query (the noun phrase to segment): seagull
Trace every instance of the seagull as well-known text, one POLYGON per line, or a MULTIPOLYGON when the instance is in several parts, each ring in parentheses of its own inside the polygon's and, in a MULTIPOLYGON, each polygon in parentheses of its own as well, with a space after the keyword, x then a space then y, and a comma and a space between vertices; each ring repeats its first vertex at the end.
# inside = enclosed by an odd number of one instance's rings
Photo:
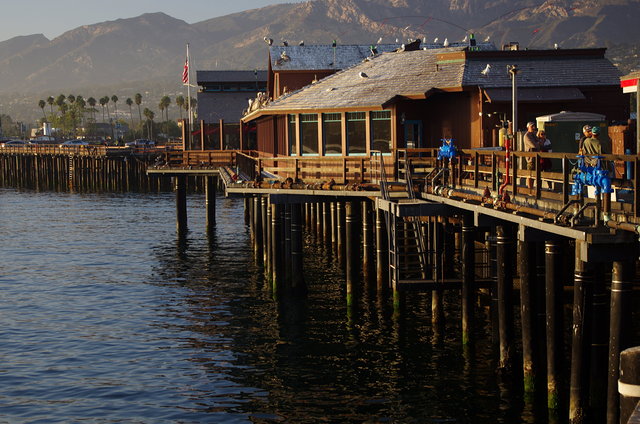
POLYGON ((422 39, 423 44, 426 44, 427 42, 426 37, 423 37, 423 41, 422 39))
POLYGON ((462 42, 466 42, 468 38, 466 34, 465 36, 462 41, 462 42))
POLYGON ((409 29, 411 25, 409 25, 405 27, 404 30, 405 31, 409 29))
POLYGON ((283 61, 289 61, 290 59, 290 58, 286 53, 286 51, 282 51, 280 57, 283 61))
POLYGON ((554 43, 554 49, 557 49, 555 50, 559 49, 559 45, 556 43, 554 43))
POLYGON ((489 42, 490 38, 490 36, 487 36, 484 40, 484 42, 489 42))
POLYGON ((399 43, 399 39, 397 37, 395 40, 395 43, 399 43))
POLYGON ((445 38, 444 43, 443 41, 443 46, 446 47, 450 46, 449 45, 448 38, 445 38))
POLYGON ((438 43, 439 38, 437 37, 436 37, 433 42, 434 44, 437 43, 438 43))
POLYGON ((282 42, 283 46, 287 47, 288 46, 288 42, 285 40, 283 41, 282 42))
POLYGON ((377 42, 376 44, 380 44, 382 42, 383 38, 384 37, 380 37, 377 42))
POLYGON ((304 46, 304 40, 302 40, 299 42, 299 46, 304 46))
POLYGON ((483 76, 487 76, 489 74, 491 67, 490 63, 489 65, 488 63, 485 68, 480 72, 483 76))
POLYGON ((362 72, 360 72, 359 75, 359 77, 365 79, 363 78, 368 78, 368 75, 366 73, 362 72))
POLYGON ((269 38, 265 36, 264 39, 264 40, 270 47, 273 43, 273 39, 269 38))

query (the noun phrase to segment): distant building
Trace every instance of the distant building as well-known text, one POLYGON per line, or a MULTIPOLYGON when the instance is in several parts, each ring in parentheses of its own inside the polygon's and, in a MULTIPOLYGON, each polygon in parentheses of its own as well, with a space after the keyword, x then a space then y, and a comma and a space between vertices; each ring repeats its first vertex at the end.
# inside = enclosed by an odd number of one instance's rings
MULTIPOLYGON (((628 103, 622 93, 617 69, 604 57, 605 49, 521 50, 488 50, 457 47, 383 53, 280 97, 245 116, 242 121, 257 125, 258 150, 272 154, 329 156, 368 155, 374 150, 389 152, 399 148, 423 148, 439 146, 441 138, 453 138, 457 146, 463 148, 497 146, 497 132, 502 121, 511 119, 511 81, 508 65, 518 65, 518 119, 515 128, 523 128, 526 122, 539 116, 567 110, 605 114, 608 120, 627 119, 628 103)), ((282 83, 284 77, 273 77, 282 83)), ((280 87, 274 80, 274 91, 280 87)), ((288 47, 287 54, 295 52, 288 47)))
POLYGON ((196 71, 197 83, 200 87, 197 97, 197 115, 200 123, 194 132, 194 144, 190 149, 239 149, 240 131, 239 125, 243 112, 249 107, 249 101, 255 99, 259 92, 266 92, 267 71, 248 71, 230 70, 228 71, 196 71), (222 124, 222 137, 219 131, 222 124))

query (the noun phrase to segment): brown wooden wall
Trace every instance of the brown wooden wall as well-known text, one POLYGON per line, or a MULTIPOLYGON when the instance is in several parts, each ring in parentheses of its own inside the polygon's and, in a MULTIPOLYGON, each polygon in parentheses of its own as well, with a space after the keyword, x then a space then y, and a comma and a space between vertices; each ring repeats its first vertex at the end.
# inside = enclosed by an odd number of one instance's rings
POLYGON ((279 155, 288 155, 287 136, 287 115, 278 115, 274 117, 276 121, 276 131, 275 138, 277 142, 277 148, 275 153, 279 155))
POLYGON ((310 84, 314 79, 319 80, 334 73, 334 71, 305 71, 301 72, 276 72, 274 76, 275 81, 274 88, 275 99, 281 96, 286 88, 287 92, 292 92, 310 84))
POLYGON ((275 154, 275 146, 273 142, 274 132, 275 126, 273 117, 268 116, 260 119, 256 121, 257 129, 257 150, 266 153, 275 154))

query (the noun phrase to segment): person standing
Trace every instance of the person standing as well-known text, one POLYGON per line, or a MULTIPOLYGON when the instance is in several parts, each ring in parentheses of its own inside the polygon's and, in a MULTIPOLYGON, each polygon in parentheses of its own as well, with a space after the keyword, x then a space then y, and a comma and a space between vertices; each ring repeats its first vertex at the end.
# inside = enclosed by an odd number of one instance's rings
MULTIPOLYGON (((523 140, 524 148, 525 152, 535 152, 540 151, 540 146, 537 135, 537 130, 534 122, 527 122, 527 131, 524 135, 523 140)), ((535 168, 535 157, 526 157, 527 169, 529 171, 533 171, 535 168)), ((533 180, 530 176, 527 180, 527 184, 528 188, 533 188, 533 180)))
POLYGON ((583 154, 583 147, 584 141, 592 136, 592 127, 588 124, 583 126, 583 134, 580 139, 579 142, 578 150, 578 154, 583 154))
POLYGON ((600 127, 594 126, 591 130, 591 137, 585 139, 582 147, 582 151, 585 156, 585 164, 591 166, 595 166, 598 160, 590 157, 591 156, 598 156, 603 154, 602 150, 602 146, 600 140, 599 141, 600 127))
MULTIPOLYGON (((541 152, 552 152, 551 142, 547 137, 546 139, 546 134, 544 130, 539 130, 537 133, 538 144, 541 152)), ((551 159, 547 158, 541 158, 540 162, 541 170, 546 171, 551 168, 551 159)))

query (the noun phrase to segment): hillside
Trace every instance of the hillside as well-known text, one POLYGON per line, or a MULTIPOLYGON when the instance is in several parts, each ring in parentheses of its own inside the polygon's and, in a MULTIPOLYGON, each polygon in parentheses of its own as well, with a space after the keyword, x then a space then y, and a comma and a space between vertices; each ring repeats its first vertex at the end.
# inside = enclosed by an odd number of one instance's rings
MULTIPOLYGON (((264 69, 267 64, 267 46, 262 39, 266 36, 280 42, 318 44, 331 42, 375 44, 380 37, 386 43, 415 38, 460 40, 470 31, 480 40, 488 38, 498 46, 511 41, 518 41, 523 48, 610 47, 609 56, 624 72, 640 68, 640 28, 632 18, 640 15, 640 0, 552 0, 543 2, 528 0, 496 0, 489 2, 473 0, 316 0, 302 3, 274 5, 190 24, 161 13, 154 13, 79 27, 49 41, 41 34, 0 41, 0 105, 7 114, 26 113, 41 98, 74 92, 88 96, 101 96, 107 94, 90 92, 98 87, 112 87, 118 96, 125 98, 135 93, 119 92, 119 87, 142 85, 168 93, 181 91, 180 78, 187 41, 191 46, 193 69, 264 69)), ((36 119, 40 111, 36 109, 30 116, 19 116, 23 120, 36 119)))

